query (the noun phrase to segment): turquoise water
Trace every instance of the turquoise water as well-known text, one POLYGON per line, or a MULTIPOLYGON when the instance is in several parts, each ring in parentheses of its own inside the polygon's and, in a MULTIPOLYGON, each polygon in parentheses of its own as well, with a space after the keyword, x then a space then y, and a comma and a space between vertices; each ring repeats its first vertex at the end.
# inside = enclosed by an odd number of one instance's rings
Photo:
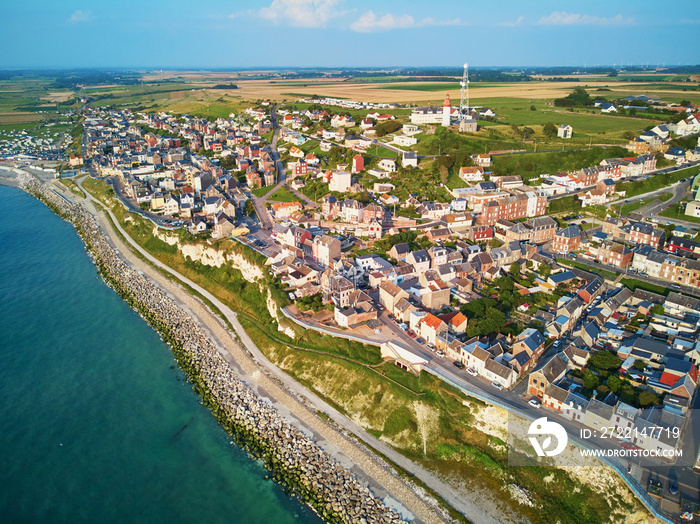
POLYGON ((152 329, 99 278, 73 229, 39 202, 19 190, 0 186, 0 523, 158 523, 319 522, 319 518, 264 477, 266 471, 234 445, 192 391, 177 368, 169 350, 152 329))

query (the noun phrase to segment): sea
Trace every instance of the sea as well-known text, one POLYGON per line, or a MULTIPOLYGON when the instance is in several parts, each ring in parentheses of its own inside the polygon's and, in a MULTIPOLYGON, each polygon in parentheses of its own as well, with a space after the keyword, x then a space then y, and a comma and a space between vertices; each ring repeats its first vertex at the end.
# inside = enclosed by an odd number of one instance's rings
POLYGON ((321 523, 315 514, 266 477, 264 466, 238 448, 201 403, 160 337, 101 280, 74 229, 37 200, 18 189, 0 186, 0 523, 150 523, 321 523))

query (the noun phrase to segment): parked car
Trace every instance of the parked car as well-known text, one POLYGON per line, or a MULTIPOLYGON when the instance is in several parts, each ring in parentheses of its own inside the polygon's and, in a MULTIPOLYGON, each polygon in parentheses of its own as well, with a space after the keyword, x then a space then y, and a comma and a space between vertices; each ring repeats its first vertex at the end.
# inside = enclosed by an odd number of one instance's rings
POLYGON ((428 343, 427 346, 427 348, 434 352, 436 350, 435 346, 431 343, 428 343))
POLYGON ((621 446, 625 449, 630 449, 628 450, 636 449, 636 446, 632 443, 626 440, 621 442, 621 446))
POLYGON ((425 344, 426 340, 421 337, 418 337, 417 339, 416 337, 416 341, 420 344, 425 344))
POLYGON ((440 357, 444 357, 445 356, 445 352, 442 350, 438 350, 436 354, 440 357))
POLYGON ((465 364, 463 362, 459 361, 454 361, 453 363, 456 367, 460 369, 464 369, 465 368, 465 364))
POLYGON ((541 403, 538 399, 532 398, 528 403, 530 406, 538 409, 541 407, 541 403))
POLYGON ((467 373, 472 376, 478 376, 478 375, 477 371, 472 368, 473 367, 468 367, 466 370, 467 373))
POLYGON ((492 386, 499 390, 503 390, 503 385, 498 382, 494 381, 493 383, 492 381, 492 386))
POLYGON ((669 485, 669 492, 674 495, 678 493, 678 481, 676 480, 672 480, 669 485))

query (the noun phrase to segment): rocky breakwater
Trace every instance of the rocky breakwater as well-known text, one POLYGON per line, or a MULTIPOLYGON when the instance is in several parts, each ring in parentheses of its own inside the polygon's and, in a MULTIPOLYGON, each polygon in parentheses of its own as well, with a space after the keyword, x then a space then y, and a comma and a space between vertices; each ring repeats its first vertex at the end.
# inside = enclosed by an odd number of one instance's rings
POLYGON ((72 223, 83 240, 96 266, 106 281, 159 332, 172 349, 181 367, 187 374, 195 390, 237 442, 253 456, 263 460, 272 478, 312 507, 326 522, 399 522, 402 517, 378 499, 350 473, 298 429, 293 426, 238 378, 217 349, 195 322, 161 291, 121 260, 102 235, 94 218, 82 204, 71 204, 56 195, 47 185, 28 175, 19 177, 20 187, 43 201, 60 216, 72 223))

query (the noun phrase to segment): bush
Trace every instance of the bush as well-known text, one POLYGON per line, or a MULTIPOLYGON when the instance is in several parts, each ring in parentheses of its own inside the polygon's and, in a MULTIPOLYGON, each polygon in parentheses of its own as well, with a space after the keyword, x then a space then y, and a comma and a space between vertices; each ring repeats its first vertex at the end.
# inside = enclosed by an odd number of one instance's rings
POLYGON ((374 126, 375 132, 375 137, 381 137, 391 133, 393 133, 401 129, 402 125, 398 120, 388 120, 374 126))
POLYGON ((638 402, 641 407, 645 407, 653 405, 658 405, 661 399, 654 393, 650 391, 642 391, 639 395, 638 402))
POLYGON ((600 351, 592 355, 591 355, 588 361, 588 366, 602 372, 607 372, 616 371, 620 368, 622 361, 615 354, 610 351, 600 351))

